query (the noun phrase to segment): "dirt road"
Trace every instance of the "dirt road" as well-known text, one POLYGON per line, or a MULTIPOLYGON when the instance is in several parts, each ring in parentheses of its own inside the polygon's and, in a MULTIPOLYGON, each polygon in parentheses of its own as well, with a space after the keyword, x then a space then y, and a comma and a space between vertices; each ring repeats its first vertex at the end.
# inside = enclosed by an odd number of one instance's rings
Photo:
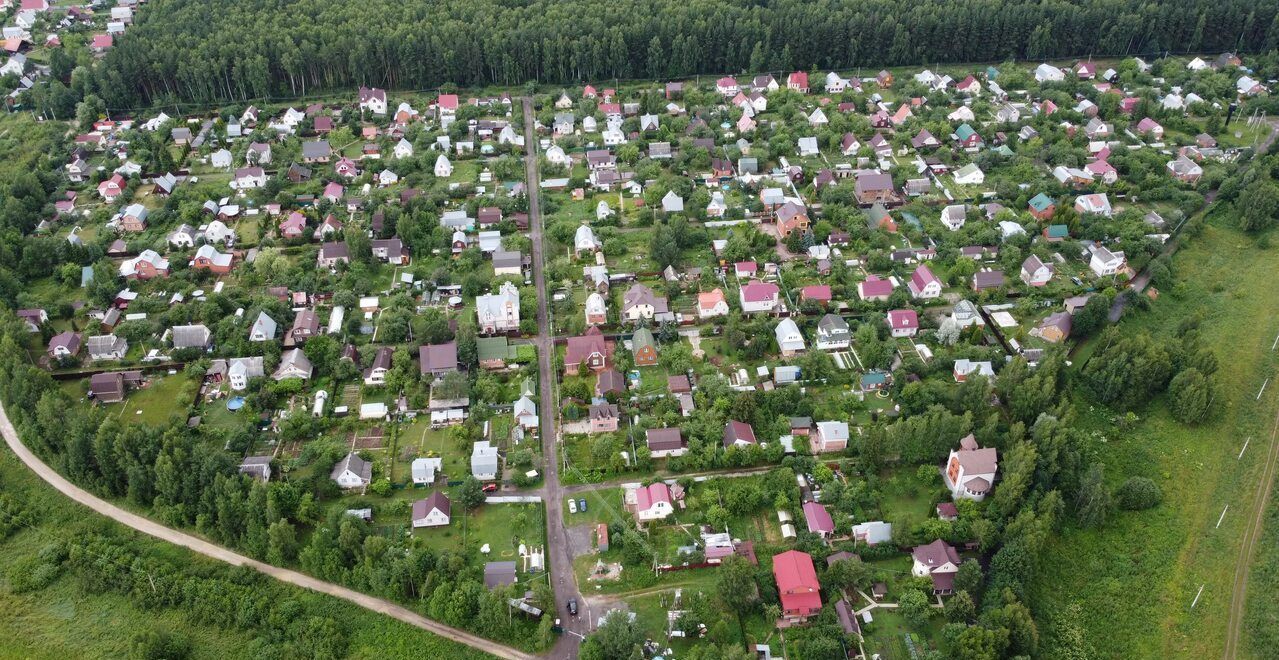
POLYGON ((1223 656, 1224 660, 1231 660, 1238 656, 1247 599, 1247 589, 1250 572, 1261 537, 1266 510, 1279 468, 1279 412, 1277 412, 1272 429, 1267 455, 1255 500, 1254 509, 1249 517, 1243 538, 1237 563, 1227 627, 1227 635, 1223 656))
POLYGON ((22 444, 2 405, 0 405, 0 431, 11 450, 36 474, 66 496, 100 514, 158 539, 184 547, 202 555, 237 566, 248 566, 280 581, 343 599, 366 609, 386 615, 408 624, 501 658, 516 659, 530 659, 536 656, 484 639, 472 634, 426 618, 400 605, 293 571, 260 562, 199 538, 159 524, 144 517, 131 513, 95 496, 73 484, 43 462, 22 444))

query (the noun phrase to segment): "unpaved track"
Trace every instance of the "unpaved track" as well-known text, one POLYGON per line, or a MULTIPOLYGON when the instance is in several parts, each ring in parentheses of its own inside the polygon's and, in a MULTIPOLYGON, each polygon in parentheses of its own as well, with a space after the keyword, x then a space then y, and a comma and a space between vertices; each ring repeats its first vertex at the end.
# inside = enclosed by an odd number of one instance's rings
POLYGON ((0 405, 0 431, 11 450, 36 474, 66 496, 98 513, 151 536, 189 549, 199 554, 237 566, 248 566, 280 581, 336 597, 372 611, 386 615, 413 626, 501 658, 525 660, 534 656, 426 618, 400 605, 293 571, 260 562, 199 538, 159 524, 142 516, 124 510, 76 486, 46 464, 22 444, 2 405, 0 405))
POLYGON ((1262 475, 1254 502, 1254 509, 1248 520, 1237 562, 1227 629, 1227 636, 1223 656, 1224 660, 1232 660, 1238 656, 1244 616, 1249 575, 1261 537, 1268 502, 1279 466, 1279 412, 1277 412, 1273 425, 1262 475))

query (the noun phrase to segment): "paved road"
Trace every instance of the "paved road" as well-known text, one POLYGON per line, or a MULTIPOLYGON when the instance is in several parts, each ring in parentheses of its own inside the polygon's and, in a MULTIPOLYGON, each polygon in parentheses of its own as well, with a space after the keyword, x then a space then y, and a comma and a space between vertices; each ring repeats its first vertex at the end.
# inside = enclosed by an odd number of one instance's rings
POLYGON ((22 444, 2 405, 0 405, 0 431, 11 450, 36 474, 66 496, 98 513, 134 529, 164 541, 187 548, 202 555, 237 566, 247 566, 281 581, 342 599, 369 610, 386 615, 408 624, 488 653, 500 658, 528 660, 537 657, 426 618, 402 606, 294 571, 263 563, 202 539, 159 524, 146 518, 122 509, 74 485, 42 461, 22 444))
POLYGON ((562 505, 563 491, 559 479, 557 416, 558 406, 554 386, 554 339, 548 307, 549 294, 545 285, 543 238, 543 220, 540 210, 540 179, 538 169, 537 136, 531 99, 525 97, 522 101, 525 127, 526 171, 533 278, 538 295, 537 323, 538 327, 537 345, 539 358, 540 426, 545 462, 545 483, 539 490, 544 502, 547 515, 548 566, 556 601, 552 614, 561 618, 565 631, 549 654, 551 658, 562 659, 576 658, 582 635, 590 631, 591 614, 577 587, 569 541, 564 525, 562 505), (569 617, 565 607, 570 598, 576 598, 581 608, 579 618, 569 617))

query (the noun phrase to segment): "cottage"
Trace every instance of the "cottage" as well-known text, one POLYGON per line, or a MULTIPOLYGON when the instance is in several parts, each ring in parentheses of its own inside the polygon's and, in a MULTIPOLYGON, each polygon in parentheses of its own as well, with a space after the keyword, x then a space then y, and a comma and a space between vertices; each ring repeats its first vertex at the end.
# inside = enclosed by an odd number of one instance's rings
POLYGON ((497 293, 489 293, 476 298, 476 311, 479 328, 482 333, 488 334, 512 332, 519 329, 520 319, 520 296, 519 291, 512 282, 507 281, 502 283, 497 293))
POLYGON ((770 282, 752 281, 739 288, 739 302, 743 312, 750 313, 771 312, 777 309, 779 302, 780 288, 775 284, 770 282))
POLYGON ((646 327, 639 327, 633 335, 631 342, 632 346, 633 362, 636 367, 654 366, 658 363, 658 350, 657 343, 651 331, 646 327))
POLYGON ((723 439, 723 445, 727 448, 737 446, 745 446, 758 444, 752 426, 748 423, 731 420, 726 423, 723 439))
POLYGON ((913 273, 908 285, 913 297, 917 299, 931 299, 940 297, 942 290, 941 282, 926 265, 921 264, 913 273))
POLYGON ((1023 282, 1030 286, 1038 287, 1043 286, 1049 282, 1053 276, 1054 270, 1052 266, 1041 261, 1038 256, 1032 254, 1023 262, 1020 272, 1020 276, 1023 282))
POLYGON ((495 479, 498 472, 498 448, 492 445, 487 441, 478 441, 474 443, 471 458, 471 474, 477 479, 483 481, 491 481, 495 479))
POLYGON ((635 512, 637 520, 641 522, 665 519, 674 512, 670 487, 661 481, 649 485, 636 488, 635 493, 635 512))
POLYGON ((915 310, 903 309, 889 311, 886 318, 891 331, 891 335, 896 338, 905 337, 911 337, 915 336, 919 328, 919 321, 917 312, 915 310))
POLYGON ((89 337, 86 343, 90 359, 95 361, 114 360, 119 360, 123 359, 128 349, 128 341, 122 337, 109 334, 89 337))
POLYGON ((435 491, 427 498, 415 501, 412 507, 412 528, 447 526, 451 521, 451 503, 449 499, 443 492, 435 491))
POLYGON ((1096 245, 1092 248, 1089 264, 1090 269, 1099 277, 1115 275, 1126 266, 1124 252, 1113 252, 1104 246, 1096 245))
POLYGON ((272 375, 273 380, 280 381, 293 378, 305 380, 309 380, 313 372, 312 364, 300 348, 294 348, 281 354, 280 364, 272 375))
POLYGON ((795 550, 792 550, 773 556, 773 571, 781 604, 782 618, 790 624, 801 624, 806 622, 809 617, 817 615, 821 610, 820 586, 810 554, 795 550))
POLYGON ((337 463, 331 472, 331 479, 337 483, 339 487, 346 489, 363 488, 371 482, 372 472, 372 463, 364 460, 353 452, 347 454, 342 460, 337 463))
POLYGON ((649 287, 639 283, 635 283, 624 293, 621 313, 623 318, 636 323, 642 319, 651 320, 659 316, 664 316, 669 313, 667 299, 656 295, 649 287))
POLYGON ((598 327, 592 326, 583 335, 569 338, 566 343, 566 349, 564 361, 566 375, 577 375, 587 370, 597 373, 609 368, 612 356, 613 345, 607 341, 598 327))
POLYGON ((826 314, 818 321, 816 335, 816 347, 820 350, 847 350, 851 344, 851 334, 849 325, 843 318, 834 314, 826 314))
POLYGON ((212 335, 210 331, 204 324, 173 326, 170 330, 171 343, 175 349, 207 349, 211 344, 212 335))
POLYGON ((803 336, 794 320, 790 318, 783 318, 775 328, 775 337, 782 357, 790 357, 805 351, 805 345, 803 336))
POLYGON ((953 377, 956 382, 965 382, 969 376, 976 375, 982 376, 989 379, 995 376, 991 361, 971 361, 965 358, 955 360, 953 367, 953 377))
POLYGON ((970 499, 978 501, 984 499, 989 492, 996 477, 997 469, 997 450, 993 448, 981 448, 971 434, 960 440, 960 449, 951 451, 948 457, 944 474, 945 484, 954 499, 970 499))
POLYGON ((678 428, 663 428, 659 429, 647 429, 646 434, 646 443, 652 458, 664 458, 683 455, 687 450, 687 444, 678 428))
POLYGON ((930 544, 916 547, 912 550, 912 574, 918 577, 930 577, 933 583, 934 593, 939 595, 952 593, 954 589, 954 578, 959 569, 961 559, 954 547, 939 539, 930 544))
POLYGON ((839 421, 821 421, 816 424, 815 430, 810 437, 811 450, 814 454, 846 450, 850 438, 848 422, 839 421))
POLYGON ((729 307, 726 301, 726 297, 720 288, 716 288, 709 292, 703 292, 698 294, 698 315, 700 319, 706 319, 721 316, 726 316, 729 312, 729 307))

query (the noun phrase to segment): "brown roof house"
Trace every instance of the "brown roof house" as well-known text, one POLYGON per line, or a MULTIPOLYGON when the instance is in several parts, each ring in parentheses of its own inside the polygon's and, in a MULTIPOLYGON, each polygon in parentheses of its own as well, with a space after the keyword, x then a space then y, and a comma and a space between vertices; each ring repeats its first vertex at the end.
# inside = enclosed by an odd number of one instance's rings
POLYGON ((82 345, 81 334, 69 331, 66 331, 53 336, 50 340, 47 349, 49 356, 55 359, 60 359, 74 357, 79 353, 82 345))
POLYGON ((590 405, 588 413, 591 433, 602 433, 615 431, 619 429, 620 415, 620 411, 616 404, 603 403, 590 405))
POLYGON ((611 361, 613 350, 613 344, 607 341, 598 327, 592 326, 582 335, 567 339, 566 351, 564 361, 566 375, 577 375, 582 372, 583 368, 597 373, 607 369, 611 361))
POLYGON ((945 485, 951 491, 953 499, 969 499, 977 501, 983 500, 989 492, 996 477, 998 461, 997 450, 993 448, 980 448, 974 436, 970 434, 960 440, 960 448, 950 452, 944 473, 945 485))
POLYGON ((961 559, 955 548, 939 539, 929 544, 916 547, 912 550, 912 574, 919 577, 931 577, 934 587, 934 594, 948 594, 953 592, 955 575, 958 571, 961 559))
POLYGON ((446 526, 451 522, 451 502, 443 492, 435 491, 427 498, 414 502, 412 509, 412 524, 414 528, 446 526))
POLYGON ((446 343, 433 345, 424 345, 419 348, 419 362, 421 375, 440 375, 458 370, 457 344, 451 341, 446 343))
POLYGON ((646 431, 646 442, 652 458, 663 458, 683 455, 687 450, 687 444, 682 437, 681 431, 677 428, 663 428, 659 429, 650 429, 646 431))
POLYGON ((723 438, 723 443, 725 447, 757 445, 757 441, 752 426, 748 423, 730 420, 726 425, 723 438))

